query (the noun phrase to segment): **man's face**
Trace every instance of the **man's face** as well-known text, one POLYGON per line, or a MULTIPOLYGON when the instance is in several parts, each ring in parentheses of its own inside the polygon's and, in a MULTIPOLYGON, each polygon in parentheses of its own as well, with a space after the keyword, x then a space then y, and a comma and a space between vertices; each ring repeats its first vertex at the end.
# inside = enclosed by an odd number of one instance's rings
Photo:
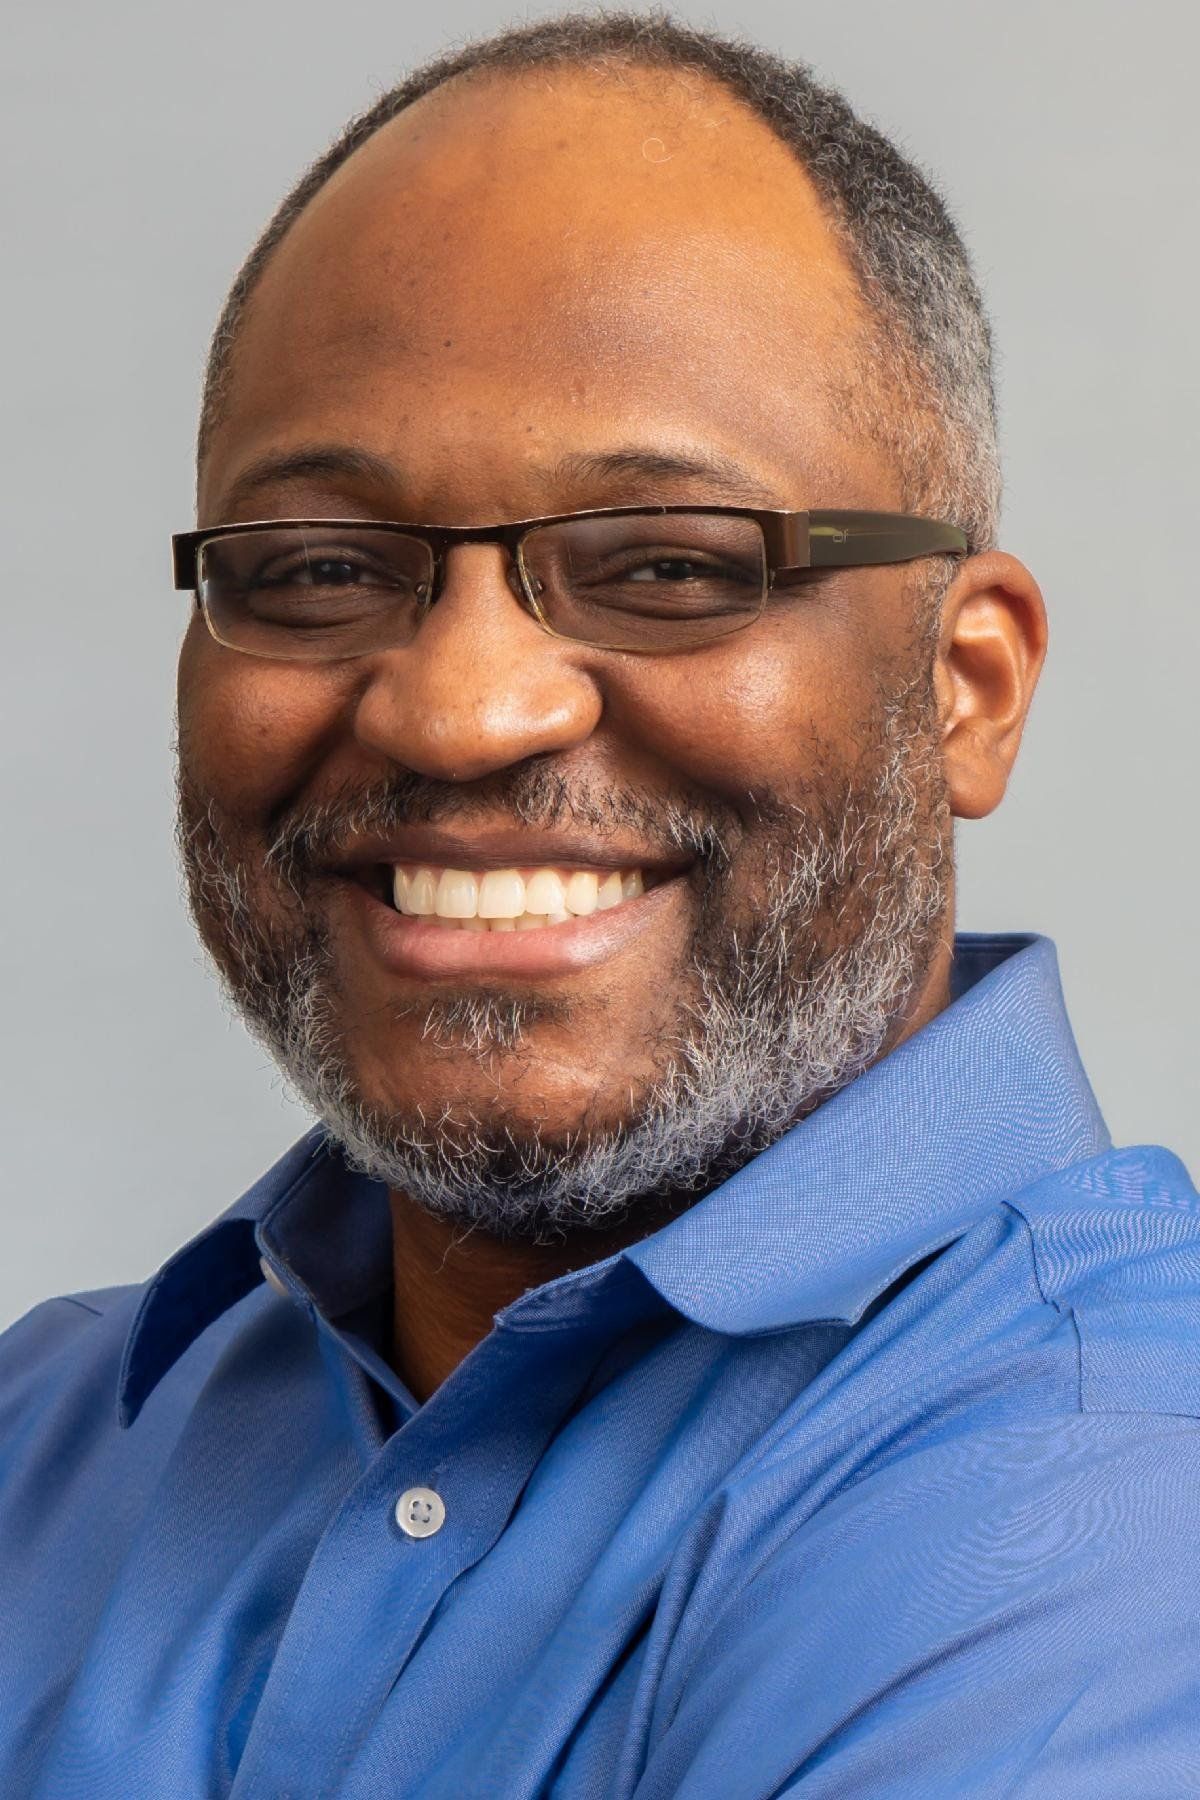
MULTIPOLYGON (((500 548, 477 544, 451 553, 443 594, 410 644, 325 666, 263 660, 218 646, 194 617, 182 651, 179 689, 181 817, 197 920, 235 994, 311 1089, 336 1126, 353 1116, 364 1161, 420 1190, 410 1157, 439 1161, 428 1201, 510 1227, 542 1210, 568 1223, 651 1185, 701 1185, 867 1061, 920 1002, 945 941, 946 818, 929 679, 931 652, 910 575, 896 567, 825 572, 743 632, 685 654, 638 656, 551 638, 513 597, 500 548), (473 871, 639 872, 647 892, 585 918, 526 932, 457 931, 398 918, 385 899, 388 865, 473 871), (672 1106, 704 1153, 684 1168, 676 1148, 589 1174, 588 1197, 472 1208, 445 1175, 455 1153, 515 1195, 540 1146, 562 1158, 658 1130, 672 1106), (722 1056, 742 1119, 679 1115, 680 1097, 707 1055, 710 1091, 722 1056), (753 1120, 756 1085, 773 1087, 772 1118, 753 1120)), ((840 428, 837 392, 854 377, 864 315, 852 276, 790 154, 727 94, 689 77, 542 72, 527 78, 451 83, 387 126, 334 177, 277 250, 247 313, 228 401, 201 471, 200 524, 320 516, 477 524, 640 502, 900 509, 897 477, 878 450, 840 428), (368 451, 376 472, 319 468, 250 481, 255 464, 316 447, 368 451)))

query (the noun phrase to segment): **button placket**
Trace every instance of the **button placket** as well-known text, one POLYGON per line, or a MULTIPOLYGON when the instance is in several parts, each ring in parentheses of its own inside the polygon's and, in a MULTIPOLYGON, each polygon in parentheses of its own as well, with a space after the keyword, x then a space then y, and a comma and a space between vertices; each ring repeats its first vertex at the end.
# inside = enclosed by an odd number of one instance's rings
MULTIPOLYGON (((629 1296, 590 1319, 577 1303, 566 1318, 539 1318, 523 1330, 501 1321, 405 1426, 383 1445, 333 1516, 311 1560, 275 1657, 238 1770, 233 1796, 253 1796, 262 1791, 313 1791, 315 1770, 344 1771, 361 1752, 385 1701, 391 1701, 390 1732, 396 1740, 406 1731, 401 1675, 450 1586, 484 1556, 500 1536, 547 1443, 582 1387, 603 1341, 628 1325, 629 1296), (351 1701, 342 1695, 335 1720, 324 1707, 323 1665, 332 1632, 359 1672, 351 1701), (405 1518, 431 1540, 418 1546, 405 1518)), ((622 1265, 624 1285, 635 1284, 639 1306, 650 1289, 629 1265, 622 1265)))

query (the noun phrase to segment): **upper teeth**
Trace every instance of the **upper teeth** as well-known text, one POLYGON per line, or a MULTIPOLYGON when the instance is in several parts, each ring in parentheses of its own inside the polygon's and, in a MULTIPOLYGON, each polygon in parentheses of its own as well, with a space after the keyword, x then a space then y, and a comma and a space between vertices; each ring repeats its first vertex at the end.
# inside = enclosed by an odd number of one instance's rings
POLYGON ((645 892, 641 871, 560 870, 555 868, 490 870, 480 874, 461 869, 395 866, 394 871, 394 902, 399 912, 475 929, 509 930, 560 923, 616 906, 645 892))

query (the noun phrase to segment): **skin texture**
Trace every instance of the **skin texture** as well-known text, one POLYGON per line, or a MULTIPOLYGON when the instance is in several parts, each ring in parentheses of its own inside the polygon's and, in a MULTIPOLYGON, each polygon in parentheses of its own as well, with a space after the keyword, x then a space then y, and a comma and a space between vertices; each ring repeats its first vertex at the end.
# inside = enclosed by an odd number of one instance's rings
MULTIPOLYGON (((199 523, 329 515, 471 523, 646 501, 900 509, 899 480, 880 449, 840 429, 835 389, 852 376, 863 302, 807 179, 788 152, 734 99, 698 76, 542 71, 531 77, 468 77, 427 96, 361 148, 310 206, 278 250, 249 309, 226 404, 200 474, 199 523), (355 446, 387 460, 389 476, 305 476, 249 487, 243 477, 261 458, 315 444, 355 446), (735 462, 745 473, 738 492, 706 475, 588 467, 585 460, 622 452, 735 462)), ((251 864, 281 813, 404 769, 486 791, 487 779, 536 756, 585 787, 618 787, 661 799, 681 790, 742 813, 755 790, 784 795, 854 763, 882 678, 912 668, 917 651, 910 576, 902 567, 830 572, 798 605, 771 612, 750 631, 688 655, 638 659, 547 637, 513 599, 498 548, 472 545, 454 554, 444 595, 410 646, 324 668, 273 663, 221 649, 192 618, 178 676, 181 752, 190 780, 234 821, 251 864)), ((487 1103, 490 1092, 549 1131, 619 1115, 631 1082, 648 1076, 684 970, 690 898, 682 883, 637 940, 604 963, 555 980, 571 1016, 533 1026, 532 1056, 449 1055, 387 1009, 415 985, 374 962, 345 891, 330 886, 344 1024, 363 1091, 373 1100, 487 1103)), ((1035 579, 1013 556, 991 551, 966 560, 945 597, 934 673, 944 777, 954 815, 980 818, 1001 800, 1045 650, 1045 614, 1035 579)), ((420 1400, 434 1391, 517 1294, 645 1235, 662 1217, 650 1210, 617 1232, 578 1234, 562 1245, 508 1243, 457 1229, 394 1193, 395 1366, 420 1400)), ((898 1042, 948 1003, 951 921, 894 1039, 898 1042)))

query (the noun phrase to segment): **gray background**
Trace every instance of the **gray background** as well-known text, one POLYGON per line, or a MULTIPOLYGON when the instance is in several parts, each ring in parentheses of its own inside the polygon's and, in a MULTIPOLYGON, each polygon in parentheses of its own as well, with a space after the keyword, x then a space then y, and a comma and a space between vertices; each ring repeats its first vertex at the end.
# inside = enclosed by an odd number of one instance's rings
MULTIPOLYGON (((304 1126, 263 1055, 224 1014, 180 903, 171 840, 172 667, 186 604, 167 582, 167 534, 191 523, 191 438, 204 346, 228 280, 287 184, 354 113, 414 62, 509 15, 477 0, 409 10, 391 0, 253 0, 89 6, 9 1, 0 85, 3 144, 4 571, 3 738, 3 1241, 0 1326, 48 1293, 140 1279, 234 1198, 304 1126)), ((839 4, 675 9, 806 59, 938 178, 971 244, 997 329, 1006 491, 1004 542, 1041 580, 1052 612, 1053 648, 1012 792, 996 818, 960 830, 962 926, 1039 929, 1057 938, 1077 1035, 1117 1141, 1164 1140, 1200 1169, 1193 1024, 1198 1008, 1195 698, 1199 647, 1192 551, 1197 469, 1196 10, 1190 3, 1119 5, 1073 0, 839 0, 839 4)))

